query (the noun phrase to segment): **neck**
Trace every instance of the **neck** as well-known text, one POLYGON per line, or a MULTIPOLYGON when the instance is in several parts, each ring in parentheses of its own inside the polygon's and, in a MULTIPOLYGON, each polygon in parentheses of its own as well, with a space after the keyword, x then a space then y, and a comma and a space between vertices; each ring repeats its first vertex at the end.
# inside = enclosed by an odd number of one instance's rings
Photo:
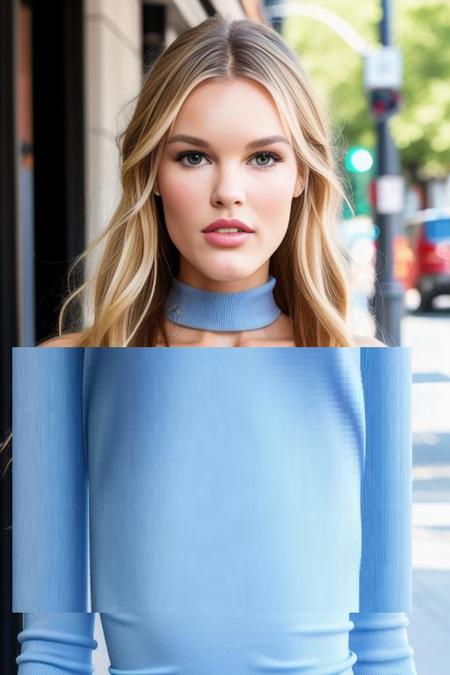
POLYGON ((230 292, 223 292, 206 290, 187 285, 174 277, 172 285, 165 304, 165 315, 172 323, 191 328, 215 331, 244 331, 262 328, 272 323, 280 316, 281 312, 273 296, 273 289, 276 283, 275 277, 269 274, 269 280, 260 286, 242 291, 230 292))

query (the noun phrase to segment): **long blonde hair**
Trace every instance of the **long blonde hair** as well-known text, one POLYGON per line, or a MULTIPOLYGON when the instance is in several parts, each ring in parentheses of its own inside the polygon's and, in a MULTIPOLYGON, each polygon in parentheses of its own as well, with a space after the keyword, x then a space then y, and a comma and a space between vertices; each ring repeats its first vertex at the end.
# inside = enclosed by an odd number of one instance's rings
POLYGON ((105 229, 70 266, 69 280, 75 268, 104 241, 104 250, 95 273, 67 297, 59 313, 59 335, 63 334, 64 315, 69 304, 79 296, 83 319, 90 307, 91 319, 80 335, 76 346, 155 346, 159 333, 169 347, 164 324, 164 304, 173 279, 178 273, 179 253, 167 234, 160 198, 153 191, 160 158, 177 115, 187 96, 199 83, 212 79, 248 78, 265 86, 273 98, 285 127, 289 130, 295 153, 306 174, 305 188, 301 195, 293 200, 288 228, 283 242, 271 258, 269 270, 278 280, 273 294, 280 309, 292 319, 295 344, 299 346, 354 346, 349 331, 349 296, 346 255, 338 233, 345 193, 337 168, 339 149, 335 146, 332 126, 326 108, 312 87, 296 55, 273 28, 247 19, 231 21, 216 15, 178 36, 156 60, 146 74, 130 121, 118 139, 122 193, 120 201, 105 229))
MULTIPOLYGON (((349 327, 348 257, 340 240, 338 231, 344 200, 349 206, 337 167, 340 151, 334 141, 332 126, 325 106, 313 88, 296 55, 274 29, 247 19, 230 21, 216 15, 180 35, 158 58, 146 74, 131 120, 118 140, 123 194, 106 228, 72 263, 68 276, 70 286, 72 275, 86 257, 104 241, 104 249, 95 273, 68 295, 59 312, 59 335, 63 335, 64 317, 70 304, 78 297, 83 319, 90 309, 92 316, 90 324, 81 331, 76 346, 155 346, 159 330, 167 346, 169 342, 164 326, 164 304, 174 276, 178 274, 179 253, 168 236, 161 204, 153 189, 159 161, 179 110, 189 93, 200 83, 208 79, 225 80, 238 77, 248 78, 265 86, 273 98, 285 127, 289 131, 298 161, 305 169, 306 183, 301 195, 293 200, 286 237, 270 260, 269 270, 277 279, 274 294, 277 304, 292 320, 295 346, 340 347, 355 346, 349 327)), ((3 446, 12 438, 10 433, 3 446)))

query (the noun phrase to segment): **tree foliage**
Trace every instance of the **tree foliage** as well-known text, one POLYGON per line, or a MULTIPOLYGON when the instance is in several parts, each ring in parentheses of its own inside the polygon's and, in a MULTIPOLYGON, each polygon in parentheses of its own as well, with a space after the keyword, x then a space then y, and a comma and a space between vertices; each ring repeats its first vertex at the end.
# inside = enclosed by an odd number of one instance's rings
MULTIPOLYGON (((445 177, 450 170, 450 0, 393 0, 392 25, 392 40, 402 51, 404 79, 403 90, 404 106, 390 121, 391 133, 398 148, 403 169, 414 178, 445 177)), ((310 17, 291 17, 284 19, 283 37, 296 51, 318 92, 327 104, 338 135, 342 135, 342 146, 357 144, 375 147, 376 140, 374 123, 368 112, 367 95, 363 87, 363 59, 328 27, 310 17)), ((380 44, 379 31, 381 9, 379 0, 367 0, 356 3, 352 0, 316 0, 315 4, 333 11, 348 22, 365 40, 374 45, 380 44)))

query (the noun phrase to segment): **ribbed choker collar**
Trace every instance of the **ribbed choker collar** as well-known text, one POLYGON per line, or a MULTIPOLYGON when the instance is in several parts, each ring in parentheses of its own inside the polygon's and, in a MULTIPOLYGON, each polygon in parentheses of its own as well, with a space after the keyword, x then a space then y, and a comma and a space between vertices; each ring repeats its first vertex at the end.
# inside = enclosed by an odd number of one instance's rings
POLYGON ((281 311, 275 301, 273 294, 276 279, 273 275, 269 275, 269 279, 266 283, 254 288, 236 292, 223 292, 206 290, 190 286, 174 278, 172 285, 165 304, 165 315, 171 321, 179 325, 192 328, 216 331, 241 331, 261 328, 270 324, 279 317, 281 311))

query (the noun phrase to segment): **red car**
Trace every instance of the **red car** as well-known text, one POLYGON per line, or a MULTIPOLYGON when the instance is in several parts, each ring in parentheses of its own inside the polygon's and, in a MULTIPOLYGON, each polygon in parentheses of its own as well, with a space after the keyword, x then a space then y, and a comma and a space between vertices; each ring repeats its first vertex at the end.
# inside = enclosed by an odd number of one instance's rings
POLYGON ((421 298, 419 310, 428 311, 432 309, 432 301, 434 297, 444 294, 450 294, 450 208, 430 208, 418 212, 408 218, 404 225, 404 232, 413 255, 405 279, 405 288, 416 288, 420 293, 421 298))

